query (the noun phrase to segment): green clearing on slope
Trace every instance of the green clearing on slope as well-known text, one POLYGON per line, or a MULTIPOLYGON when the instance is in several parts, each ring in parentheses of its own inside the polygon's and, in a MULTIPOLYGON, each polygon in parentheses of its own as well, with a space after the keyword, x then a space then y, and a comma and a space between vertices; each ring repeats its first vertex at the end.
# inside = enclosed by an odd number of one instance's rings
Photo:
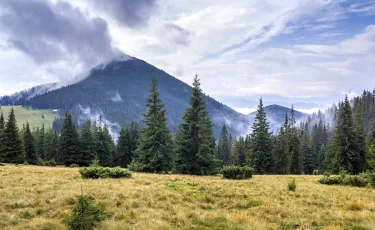
POLYGON ((56 118, 60 117, 59 116, 58 112, 55 112, 51 110, 45 109, 42 110, 38 109, 33 109, 31 108, 27 109, 26 107, 18 106, 1 106, 0 109, 0 113, 3 113, 5 121, 6 120, 12 107, 14 108, 16 118, 19 128, 21 128, 23 124, 26 124, 27 120, 29 123, 31 128, 35 128, 39 126, 42 126, 43 122, 42 113, 44 116, 44 124, 46 129, 52 127, 53 122, 56 118))

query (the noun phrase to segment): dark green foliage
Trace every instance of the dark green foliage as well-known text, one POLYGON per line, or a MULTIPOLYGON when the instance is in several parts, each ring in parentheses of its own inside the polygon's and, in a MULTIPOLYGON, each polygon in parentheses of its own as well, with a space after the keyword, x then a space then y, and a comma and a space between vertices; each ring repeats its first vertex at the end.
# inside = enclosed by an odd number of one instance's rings
POLYGON ((75 203, 72 210, 70 216, 64 220, 64 222, 68 229, 73 230, 91 230, 96 228, 97 224, 101 221, 105 219, 106 215, 105 209, 103 205, 95 204, 92 197, 80 195, 76 199, 75 203))
POLYGON ((200 87, 200 83, 197 74, 194 79, 192 94, 189 101, 190 106, 186 109, 181 126, 177 135, 176 141, 177 147, 177 156, 176 169, 178 173, 201 175, 213 174, 217 172, 218 161, 215 152, 215 139, 212 132, 211 118, 209 118, 205 100, 200 87))
POLYGON ((37 164, 37 158, 38 158, 36 153, 34 143, 34 139, 30 129, 29 123, 27 121, 26 126, 26 128, 24 134, 23 143, 24 141, 25 155, 25 159, 29 164, 33 164, 33 165, 37 164))
POLYGON ((311 174, 315 175, 319 175, 319 170, 313 170, 313 173, 311 174))
POLYGON ((96 167, 91 166, 89 167, 81 168, 79 171, 83 178, 88 179, 108 178, 129 178, 133 175, 132 174, 129 170, 118 167, 111 168, 109 167, 100 167, 102 166, 96 167))
POLYGON ((300 151, 302 156, 303 162, 303 172, 306 174, 311 174, 318 173, 318 169, 314 169, 313 159, 313 155, 312 150, 310 147, 309 142, 308 131, 305 129, 301 131, 301 136, 300 138, 301 142, 300 147, 300 151))
POLYGON ((68 112, 66 112, 60 138, 59 139, 59 151, 58 162, 65 164, 67 166, 72 164, 78 161, 79 151, 80 153, 79 143, 79 139, 77 131, 74 124, 73 123, 71 114, 68 112))
POLYGON ((25 159, 25 156, 24 147, 20 137, 18 127, 16 123, 16 119, 13 107, 10 112, 6 123, 5 123, 2 140, 1 147, 2 151, 1 153, 0 160, 6 163, 23 163, 25 159))
POLYGON ((260 98, 256 117, 252 127, 253 131, 251 135, 252 140, 251 149, 253 160, 252 160, 254 167, 255 172, 261 174, 271 173, 273 168, 272 155, 272 145, 271 134, 269 130, 269 124, 267 120, 266 114, 264 110, 262 99, 260 98))
POLYGON ((288 185, 288 191, 295 191, 296 189, 296 182, 294 178, 290 179, 289 178, 288 185))
POLYGON ((75 163, 79 164, 81 166, 89 166, 95 156, 94 151, 94 145, 91 128, 91 120, 87 119, 82 127, 80 137, 80 151, 77 157, 77 161, 75 163))
POLYGON ((251 168, 247 166, 241 167, 242 166, 228 165, 222 168, 222 173, 224 178, 231 179, 247 179, 251 178, 254 170, 251 168))
MULTIPOLYGON (((344 101, 341 105, 339 109, 339 113, 337 119, 337 123, 331 143, 330 149, 328 151, 327 155, 328 159, 327 162, 331 162, 330 170, 334 172, 344 170, 350 173, 358 173, 365 169, 363 168, 365 155, 361 151, 358 145, 357 141, 359 141, 353 121, 352 112, 350 104, 347 96, 344 101)), ((357 126, 357 130, 361 129, 359 123, 357 126)))
POLYGON ((289 154, 291 158, 290 174, 301 174, 303 170, 303 160, 300 147, 300 141, 299 136, 297 130, 294 109, 293 105, 292 105, 290 117, 290 128, 289 126, 290 132, 289 131, 290 137, 290 139, 289 154))
POLYGON ((0 162, 6 160, 4 159, 5 157, 5 151, 3 142, 4 144, 5 142, 5 138, 4 133, 5 123, 3 115, 3 113, 1 113, 0 116, 0 162))
POLYGON ((367 161, 366 163, 366 158, 368 155, 368 149, 365 136, 364 129, 362 114, 362 110, 360 106, 358 106, 355 112, 354 133, 355 131, 356 142, 355 140, 357 154, 355 156, 353 160, 353 169, 354 173, 359 173, 363 171, 368 168, 367 161))
POLYGON ((234 164, 240 166, 244 166, 247 164, 246 157, 246 145, 244 137, 240 136, 238 140, 235 140, 234 146, 235 145, 233 156, 233 160, 232 164, 234 164))
POLYGON ((139 146, 135 152, 136 156, 131 164, 131 168, 138 171, 149 172, 166 173, 172 170, 174 162, 174 152, 172 136, 167 127, 167 122, 165 114, 166 112, 156 88, 156 78, 152 76, 152 80, 149 98, 145 101, 148 109, 144 116, 143 122, 146 127, 140 131, 139 146))
POLYGON ((45 162, 44 161, 42 158, 38 157, 36 163, 36 165, 41 166, 45 166, 45 162))
POLYGON ((124 122, 119 132, 119 136, 117 141, 116 152, 114 160, 114 164, 119 166, 122 167, 127 167, 130 163, 132 160, 134 156, 134 151, 138 148, 139 142, 139 126, 137 123, 133 122, 132 121, 131 125, 125 128, 124 122))
POLYGON ((371 183, 370 179, 367 174, 353 175, 349 175, 345 173, 341 173, 340 175, 330 176, 325 176, 319 179, 319 183, 323 184, 332 185, 336 184, 339 185, 343 185, 359 187, 364 187, 371 183))
POLYGON ((276 138, 276 145, 274 148, 274 157, 275 161, 274 170, 276 174, 289 174, 290 172, 291 161, 291 157, 289 153, 290 139, 289 119, 287 115, 288 114, 286 114, 284 123, 280 129, 278 136, 276 138))
POLYGON ((45 135, 45 140, 44 144, 45 150, 45 160, 50 160, 54 159, 58 157, 58 147, 57 149, 58 143, 58 133, 51 128, 49 129, 48 129, 45 135))
POLYGON ((36 152, 37 156, 43 159, 45 159, 45 138, 44 123, 39 131, 39 134, 37 139, 36 140, 36 152))
POLYGON ((57 164, 55 160, 53 158, 52 160, 48 160, 44 161, 44 165, 47 166, 53 166, 51 167, 57 166, 57 164))
POLYGON ((223 124, 218 144, 218 159, 221 160, 221 165, 223 166, 228 165, 230 161, 231 151, 231 145, 229 140, 228 131, 225 124, 223 124))
POLYGON ((108 127, 105 123, 104 128, 102 128, 102 119, 100 116, 99 120, 99 124, 97 125, 95 121, 93 127, 92 133, 93 131, 94 152, 97 154, 99 162, 103 166, 109 167, 112 166, 112 158, 115 148, 111 135, 109 133, 108 127))

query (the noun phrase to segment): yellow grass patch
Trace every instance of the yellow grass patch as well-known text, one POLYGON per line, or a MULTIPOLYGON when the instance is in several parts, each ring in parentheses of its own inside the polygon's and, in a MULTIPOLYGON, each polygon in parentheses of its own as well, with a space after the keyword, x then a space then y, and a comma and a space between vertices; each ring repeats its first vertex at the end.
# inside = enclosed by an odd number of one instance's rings
POLYGON ((62 168, 6 165, 0 168, 0 229, 65 229, 62 220, 69 215, 75 196, 81 194, 81 187, 84 193, 94 197, 96 201, 105 205, 109 215, 107 219, 99 224, 99 229, 263 229, 325 229, 329 230, 344 229, 375 229, 375 190, 368 188, 359 188, 344 186, 328 186, 317 183, 319 176, 292 176, 296 179, 297 189, 294 193, 287 190, 289 176, 261 176, 255 175, 251 180, 227 180, 217 176, 204 177, 177 175, 166 175, 135 173, 131 179, 111 179, 85 180, 80 177, 77 168, 62 168))

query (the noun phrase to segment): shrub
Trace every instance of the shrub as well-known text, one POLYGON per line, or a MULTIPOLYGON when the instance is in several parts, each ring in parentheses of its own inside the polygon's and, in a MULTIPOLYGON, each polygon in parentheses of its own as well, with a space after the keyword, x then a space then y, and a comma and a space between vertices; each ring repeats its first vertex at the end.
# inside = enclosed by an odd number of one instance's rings
POLYGON ((89 230, 94 229, 99 222, 105 219, 105 210, 104 206, 100 205, 94 203, 94 199, 92 197, 82 196, 78 196, 76 200, 70 216, 64 220, 64 222, 68 229, 75 230, 77 229, 82 230, 89 230))
POLYGON ((368 179, 366 177, 359 175, 348 175, 343 178, 342 183, 343 185, 347 185, 359 187, 364 187, 368 185, 368 179))
POLYGON ((103 167, 99 166, 101 167, 91 167, 81 168, 79 171, 83 178, 87 179, 88 178, 96 179, 101 178, 129 178, 133 175, 132 174, 129 170, 118 167, 113 168, 107 167, 103 167))
POLYGON ((0 162, 0 166, 6 166, 4 164, 0 162))
POLYGON ((242 167, 233 165, 227 165, 229 166, 224 166, 222 170, 223 177, 229 179, 247 179, 252 177, 253 169, 251 168, 246 166, 242 167))
POLYGON ((325 176, 321 178, 320 178, 318 182, 322 184, 332 185, 335 184, 340 184, 340 177, 338 176, 333 176, 331 177, 325 176))
POLYGON ((363 187, 367 186, 369 182, 371 183, 370 175, 369 177, 368 174, 353 175, 349 175, 344 172, 340 172, 340 175, 332 176, 325 176, 319 179, 319 183, 324 184, 330 185, 337 184, 350 186, 363 187))
POLYGON ((44 166, 45 164, 45 163, 42 158, 38 158, 37 161, 36 165, 37 164, 39 166, 44 166))
POLYGON ((288 190, 291 191, 295 191, 296 189, 296 182, 294 178, 293 178, 289 180, 288 183, 288 190))
POLYGON ((69 166, 69 167, 74 168, 79 167, 79 165, 77 164, 72 164, 70 165, 69 166))
POLYGON ((319 175, 319 171, 317 170, 313 170, 313 175, 319 175))
POLYGON ((370 184, 374 189, 375 187, 375 172, 367 172, 366 175, 370 184))

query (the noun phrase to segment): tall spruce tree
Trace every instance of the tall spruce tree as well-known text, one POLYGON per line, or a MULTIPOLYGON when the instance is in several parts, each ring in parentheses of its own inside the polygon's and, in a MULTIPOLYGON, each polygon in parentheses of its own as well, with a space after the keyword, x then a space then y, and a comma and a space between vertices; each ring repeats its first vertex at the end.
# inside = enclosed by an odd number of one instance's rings
POLYGON ((252 145, 251 145, 253 157, 254 168, 256 173, 261 174, 271 173, 273 165, 272 158, 272 145, 271 134, 269 130, 269 124, 267 121, 266 113, 263 106, 262 98, 260 98, 257 113, 252 128, 253 131, 251 135, 252 139, 252 145))
POLYGON ((246 147, 245 138, 242 136, 240 136, 238 140, 235 143, 235 152, 236 158, 235 165, 241 166, 245 166, 247 164, 246 157, 246 147))
POLYGON ((7 121, 5 124, 3 135, 4 135, 2 144, 3 146, 3 161, 9 163, 23 163, 25 159, 24 147, 21 139, 19 135, 19 132, 18 127, 16 123, 16 119, 15 115, 14 110, 15 109, 11 108, 7 121))
POLYGON ((93 147, 94 149, 94 146, 91 128, 91 120, 87 119, 84 123, 81 130, 80 139, 79 144, 80 142, 80 151, 77 157, 77 162, 75 162, 81 166, 87 166, 91 164, 95 157, 93 147))
POLYGON ((230 161, 230 157, 231 153, 230 154, 231 148, 231 147, 228 135, 228 131, 225 124, 223 124, 220 137, 218 144, 218 159, 221 160, 221 165, 223 166, 228 165, 230 161))
POLYGON ((357 146, 356 145, 357 153, 354 158, 353 171, 355 173, 359 173, 366 170, 368 168, 366 160, 368 148, 366 144, 366 139, 364 131, 364 127, 361 106, 357 106, 355 113, 355 119, 354 128, 356 140, 355 142, 357 146))
POLYGON ((339 171, 344 170, 350 173, 356 173, 356 159, 359 155, 356 147, 356 136, 353 121, 352 111, 348 97, 346 96, 344 101, 341 106, 339 112, 337 119, 335 140, 336 148, 336 157, 337 167, 339 171))
POLYGON ((276 145, 274 149, 274 154, 275 154, 274 158, 276 161, 274 166, 275 168, 274 169, 275 173, 280 174, 289 174, 290 172, 291 162, 291 158, 289 149, 290 143, 290 131, 289 118, 287 114, 286 114, 284 123, 280 129, 279 133, 276 138, 276 145))
POLYGON ((26 161, 30 164, 34 164, 33 165, 37 164, 37 154, 35 148, 34 142, 34 138, 31 132, 30 127, 28 122, 27 121, 23 139, 24 140, 25 154, 26 161))
POLYGON ((313 159, 312 149, 311 151, 310 144, 307 129, 303 129, 301 132, 301 136, 300 138, 301 142, 300 146, 300 150, 302 158, 303 168, 303 173, 306 174, 312 174, 314 169, 313 161, 312 157, 313 159))
POLYGON ((125 126, 124 122, 122 122, 120 131, 119 132, 116 149, 116 154, 114 158, 114 164, 123 167, 127 167, 130 163, 133 157, 131 152, 129 149, 129 144, 130 138, 129 129, 125 126))
POLYGON ((290 173, 293 174, 301 174, 303 169, 302 162, 302 158, 300 150, 300 141, 296 125, 295 113, 293 105, 292 105, 291 109, 290 118, 290 130, 289 135, 290 133, 290 139, 289 154, 291 157, 291 164, 290 173))
POLYGON ((174 161, 173 141, 172 136, 167 126, 166 113, 159 94, 157 90, 156 78, 152 75, 150 94, 146 101, 146 105, 148 109, 144 116, 143 122, 146 127, 141 130, 138 149, 135 152, 137 156, 132 162, 132 166, 137 170, 147 172, 151 172, 166 173, 172 170, 174 161))
POLYGON ((204 96, 200 87, 200 83, 197 74, 194 79, 192 94, 189 101, 189 106, 185 111, 183 118, 183 122, 180 126, 179 131, 179 137, 177 140, 177 156, 176 169, 179 173, 201 175, 213 174, 217 172, 218 168, 218 161, 215 152, 215 139, 212 133, 212 125, 208 113, 204 96))
POLYGON ((37 156, 42 159, 45 159, 45 135, 44 124, 43 124, 39 132, 38 138, 36 142, 36 148, 37 156))
POLYGON ((1 113, 0 116, 0 162, 4 161, 5 154, 4 150, 4 146, 5 140, 4 133, 5 123, 3 115, 3 113, 1 113))
POLYGON ((66 165, 75 164, 78 162, 79 153, 80 149, 79 142, 79 137, 75 126, 73 123, 72 119, 72 115, 68 112, 66 112, 62 128, 61 135, 59 139, 59 157, 58 161, 66 165))
POLYGON ((49 128, 46 133, 45 136, 45 160, 50 160, 57 159, 57 150, 56 146, 58 146, 58 135, 56 131, 55 131, 51 128, 49 128))

